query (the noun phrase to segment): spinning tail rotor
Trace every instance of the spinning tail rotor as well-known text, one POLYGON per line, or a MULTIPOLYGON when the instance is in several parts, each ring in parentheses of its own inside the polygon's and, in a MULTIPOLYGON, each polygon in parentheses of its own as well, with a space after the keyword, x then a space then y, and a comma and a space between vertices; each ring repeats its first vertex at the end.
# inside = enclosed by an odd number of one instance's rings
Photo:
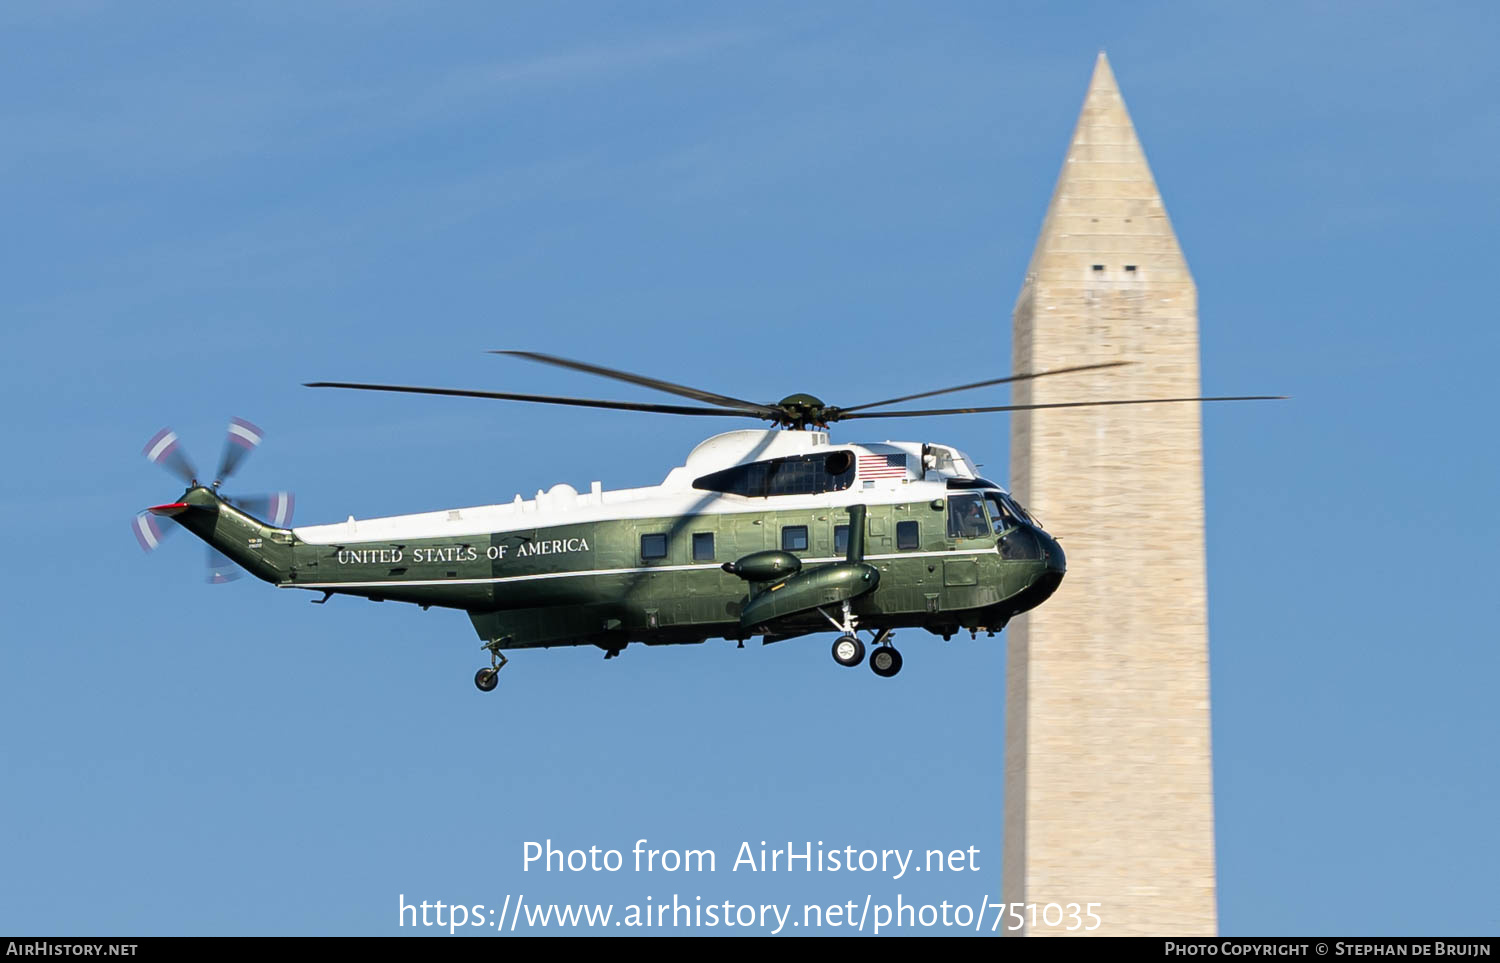
MULTIPOLYGON (((214 480, 207 486, 218 500, 275 527, 284 528, 291 523, 295 498, 290 492, 280 491, 266 495, 228 496, 220 494, 220 486, 242 466, 246 458, 264 439, 263 430, 247 420, 237 417, 230 420, 222 454, 214 480)), ((190 490, 201 486, 194 466, 183 450, 178 435, 171 428, 163 428, 150 438, 142 452, 147 460, 162 467, 187 485, 190 490)), ((173 518, 187 512, 204 510, 183 501, 153 506, 137 514, 133 521, 132 531, 142 550, 149 553, 158 548, 166 536, 179 526, 162 525, 160 518, 173 518)), ((207 548, 207 581, 214 584, 232 581, 242 573, 239 567, 210 544, 207 548)))

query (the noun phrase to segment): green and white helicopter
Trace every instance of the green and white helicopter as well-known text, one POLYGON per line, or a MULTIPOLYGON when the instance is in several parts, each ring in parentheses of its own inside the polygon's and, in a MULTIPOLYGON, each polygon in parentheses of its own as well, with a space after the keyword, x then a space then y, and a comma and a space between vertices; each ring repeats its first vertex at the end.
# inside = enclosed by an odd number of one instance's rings
POLYGON ((840 633, 831 650, 837 664, 854 667, 865 659, 868 632, 874 674, 892 678, 902 669, 902 656, 890 642, 895 629, 922 628, 945 639, 962 630, 995 634, 1013 617, 1046 601, 1066 572, 1063 549, 1002 486, 981 476, 971 458, 951 446, 924 442, 835 443, 827 426, 849 420, 1113 405, 1267 399, 1271 396, 1115 400, 917 410, 882 410, 885 406, 965 390, 1117 366, 1115 362, 1020 374, 847 407, 833 407, 806 393, 769 403, 754 402, 547 354, 509 351, 499 353, 648 387, 692 400, 696 405, 654 404, 485 391, 340 382, 310 382, 315 387, 468 397, 683 415, 760 419, 773 428, 720 433, 702 442, 657 486, 605 491, 597 480, 582 493, 565 483, 507 503, 290 528, 292 498, 285 492, 260 500, 229 498, 218 489, 263 437, 254 424, 234 418, 215 481, 202 485, 173 432, 165 428, 150 440, 144 454, 188 483, 180 498, 138 514, 133 527, 143 549, 154 549, 166 531, 157 520, 166 517, 209 543, 211 582, 232 578, 235 565, 278 587, 347 595, 464 610, 491 658, 474 676, 479 690, 493 691, 510 649, 595 644, 611 659, 633 641, 651 645, 701 643, 709 639, 779 641, 831 629, 840 633))

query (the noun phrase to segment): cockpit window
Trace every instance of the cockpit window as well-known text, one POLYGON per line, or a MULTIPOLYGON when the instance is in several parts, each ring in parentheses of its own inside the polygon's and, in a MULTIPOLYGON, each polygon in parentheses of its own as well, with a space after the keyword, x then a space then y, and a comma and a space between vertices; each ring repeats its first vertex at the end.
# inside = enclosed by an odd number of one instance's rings
POLYGON ((985 510, 983 495, 976 493, 950 496, 948 500, 948 535, 953 538, 978 538, 992 534, 991 524, 985 510))
POLYGON ((1037 528, 1041 527, 1036 521, 1013 497, 998 491, 987 491, 985 495, 997 535, 998 534, 1022 524, 1037 528))
POLYGON ((986 492, 985 497, 989 504, 990 513, 993 521, 995 534, 1000 534, 1018 525, 1018 519, 1015 513, 1007 506, 1006 501, 1000 492, 986 492))
POLYGON ((1024 522, 1033 527, 1040 528, 1041 526, 1029 512, 1017 501, 1012 496, 1006 495, 1002 495, 1002 499, 1007 506, 1024 522))

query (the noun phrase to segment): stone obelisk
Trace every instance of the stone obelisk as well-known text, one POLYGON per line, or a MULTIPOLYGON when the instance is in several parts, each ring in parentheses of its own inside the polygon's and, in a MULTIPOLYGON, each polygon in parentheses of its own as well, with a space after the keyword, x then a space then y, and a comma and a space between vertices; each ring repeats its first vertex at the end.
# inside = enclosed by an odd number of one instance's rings
MULTIPOLYGON (((1096 904, 1100 935, 1212 935, 1217 927, 1200 416, 1199 404, 1190 403, 1046 410, 1012 416, 1012 484, 1019 499, 1057 536, 1067 555, 1068 573, 1054 597, 1009 628, 1003 878, 1004 901, 1038 905, 1038 923, 1023 909, 1028 935, 1066 933, 1073 919, 1047 926, 1045 904, 1096 904)), ((1014 369, 1031 372, 1113 360, 1129 366, 1018 383, 1014 403, 1105 399, 1194 397, 1200 394, 1196 289, 1109 64, 1101 52, 1014 313, 1014 369)))

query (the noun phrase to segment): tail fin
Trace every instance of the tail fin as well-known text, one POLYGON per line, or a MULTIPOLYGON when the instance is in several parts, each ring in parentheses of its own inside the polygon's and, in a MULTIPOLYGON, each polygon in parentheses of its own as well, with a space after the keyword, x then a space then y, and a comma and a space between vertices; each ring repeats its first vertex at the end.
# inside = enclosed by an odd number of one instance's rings
MULTIPOLYGON (((253 516, 222 498, 210 488, 195 485, 176 502, 151 509, 152 514, 170 517, 223 555, 258 578, 276 584, 286 581, 290 575, 295 537, 290 529, 276 526, 253 516)), ((274 501, 272 507, 279 518, 290 518, 289 495, 287 502, 278 510, 274 501)))

